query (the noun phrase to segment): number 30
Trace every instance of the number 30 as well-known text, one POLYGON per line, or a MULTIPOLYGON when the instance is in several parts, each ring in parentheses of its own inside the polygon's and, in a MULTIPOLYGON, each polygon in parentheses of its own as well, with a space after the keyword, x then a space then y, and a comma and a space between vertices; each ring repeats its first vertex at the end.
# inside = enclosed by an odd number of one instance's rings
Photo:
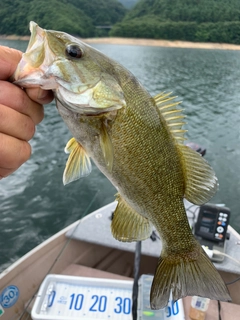
POLYGON ((119 302, 117 304, 118 308, 115 308, 114 311, 115 313, 119 313, 118 314, 123 312, 125 314, 130 314, 131 310, 131 300, 130 298, 126 298, 122 299, 121 297, 117 297, 116 296, 115 301, 119 302))

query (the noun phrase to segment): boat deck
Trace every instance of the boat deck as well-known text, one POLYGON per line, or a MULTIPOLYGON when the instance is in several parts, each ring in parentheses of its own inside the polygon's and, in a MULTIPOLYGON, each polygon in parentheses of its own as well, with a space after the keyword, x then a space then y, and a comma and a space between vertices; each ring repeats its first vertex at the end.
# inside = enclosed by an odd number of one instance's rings
MULTIPOLYGON (((95 269, 90 268, 83 266, 72 264, 67 267, 61 274, 89 277, 102 278, 111 279, 132 280, 132 278, 126 276, 122 276, 115 274, 95 269)), ((221 314, 222 320, 240 320, 240 305, 235 304, 231 303, 221 302, 221 314)), ((207 311, 205 320, 214 320, 218 319, 218 308, 217 301, 211 300, 209 307, 207 311)), ((188 317, 192 297, 184 297, 183 301, 185 316, 185 320, 191 320, 189 316, 188 317)))
MULTIPOLYGON (((108 259, 103 259, 107 265, 107 261, 114 261, 119 269, 119 261, 126 261, 133 258, 133 254, 135 250, 136 243, 124 243, 113 239, 110 229, 111 221, 111 214, 114 210, 116 206, 116 202, 108 205, 96 211, 94 215, 89 216, 88 226, 94 225, 94 234, 91 234, 92 229, 88 229, 84 223, 81 223, 73 229, 68 231, 67 236, 76 240, 92 242, 93 243, 98 243, 107 247, 115 248, 114 252, 121 252, 125 252, 125 257, 122 256, 110 258, 111 254, 109 255, 108 259), (128 253, 132 253, 129 257, 128 253)), ((156 264, 162 248, 161 240, 158 238, 154 241, 148 239, 142 242, 142 252, 141 273, 154 273, 156 264)), ((240 283, 238 282, 228 287, 233 301, 232 303, 221 302, 221 314, 223 320, 240 320, 240 283)), ((233 281, 240 275, 240 269, 239 265, 227 257, 225 257, 224 261, 219 263, 213 263, 218 270, 226 283, 233 281)), ((235 230, 229 226, 228 231, 230 234, 230 238, 226 242, 226 251, 228 255, 233 257, 240 262, 240 246, 236 244, 239 240, 239 236, 235 230)), ((217 301, 211 300, 207 314, 206 320, 214 320, 218 319, 218 306, 217 301)), ((185 311, 186 320, 191 319, 187 316, 190 308, 191 297, 183 298, 185 311)), ((186 202, 187 211, 190 219, 192 217, 192 213, 187 209, 191 207, 197 216, 196 206, 192 208, 192 204, 186 202)), ((110 262, 108 271, 114 272, 114 266, 110 262)), ((128 273, 124 275, 133 275, 130 269, 128 273)), ((79 274, 83 275, 80 270, 79 274)), ((99 265, 97 268, 101 269, 99 265)))
MULTIPOLYGON (((113 279, 133 279, 133 264, 135 249, 135 243, 122 243, 114 240, 110 232, 111 214, 114 210, 116 203, 112 203, 89 215, 58 233, 20 259, 8 269, 0 275, 0 292, 10 284, 21 288, 21 297, 17 302, 13 308, 5 309, 5 314, 1 315, 1 320, 30 320, 31 304, 28 307, 25 302, 32 296, 36 295, 40 284, 48 273, 88 277, 93 277, 113 279), (25 304, 27 311, 21 314, 25 304)), ((140 268, 140 274, 153 274, 157 263, 161 248, 161 241, 157 237, 154 241, 150 239, 142 242, 142 252, 140 268)), ((240 281, 229 286, 229 290, 233 301, 232 303, 221 302, 221 320, 240 320, 240 281)), ((240 274, 240 268, 238 264, 226 257, 222 263, 215 263, 225 282, 234 281, 240 274)), ((235 243, 240 240, 240 236, 230 227, 230 240, 227 240, 227 245, 226 249, 227 253, 240 261, 240 246, 235 243)), ((211 301, 206 316, 205 320, 215 320, 219 319, 217 301, 211 301)), ((191 297, 187 297, 183 299, 186 320, 190 320, 188 315, 191 301, 191 297)))
MULTIPOLYGON (((132 278, 125 276, 123 276, 112 273, 75 264, 70 264, 61 274, 67 275, 71 275, 84 277, 99 278, 113 279, 124 280, 132 280, 132 278)), ((231 303, 221 302, 221 316, 222 320, 239 320, 240 310, 240 305, 235 304, 231 303)), ((215 320, 219 319, 218 305, 217 301, 211 300, 206 314, 205 320, 215 320)), ((191 297, 184 297, 183 301, 185 316, 185 320, 191 320, 189 313, 191 301, 191 297)), ((22 320, 33 320, 30 316, 32 304, 28 308, 28 313, 22 320)))
MULTIPOLYGON (((96 244, 96 243, 108 247, 129 252, 135 252, 136 242, 131 243, 121 242, 114 239, 111 233, 111 213, 116 209, 117 202, 114 202, 94 212, 94 214, 87 216, 88 222, 87 224, 84 223, 84 219, 76 226, 67 232, 66 236, 76 240, 85 241, 96 244)), ((239 234, 229 225, 228 230, 230 236, 229 240, 226 240, 226 251, 228 255, 233 257, 240 262, 240 245, 235 244, 239 241, 239 234)), ((159 237, 154 241, 150 239, 150 238, 142 242, 142 247, 141 251, 143 255, 159 258, 162 247, 162 243, 159 237)), ((217 263, 219 262, 214 263, 215 267, 220 271, 240 275, 240 265, 234 262, 230 259, 226 257, 223 262, 217 263)), ((186 201, 185 206, 190 220, 192 217, 192 212, 194 212, 197 218, 197 213, 198 207, 186 201)))

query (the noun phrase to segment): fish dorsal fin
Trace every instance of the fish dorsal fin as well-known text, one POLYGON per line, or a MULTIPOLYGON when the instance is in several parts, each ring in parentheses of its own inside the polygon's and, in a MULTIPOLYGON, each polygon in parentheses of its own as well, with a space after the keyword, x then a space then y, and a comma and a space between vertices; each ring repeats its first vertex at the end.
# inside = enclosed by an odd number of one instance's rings
POLYGON ((178 143, 177 147, 181 155, 181 157, 185 181, 185 198, 191 202, 196 204, 201 205, 210 200, 215 193, 218 185, 216 176, 213 170, 204 158, 202 158, 200 154, 188 147, 183 145, 184 138, 184 134, 187 130, 182 129, 182 126, 186 123, 182 120, 186 117, 182 113, 183 110, 175 108, 181 102, 172 102, 177 97, 171 96, 171 93, 165 93, 163 92, 153 98, 159 111, 164 118, 170 131, 175 139, 178 143))
POLYGON ((104 159, 108 170, 110 172, 112 171, 113 161, 113 148, 111 139, 108 133, 107 126, 103 120, 102 125, 102 127, 100 131, 100 144, 103 154, 104 159))
POLYGON ((184 133, 188 131, 181 128, 187 123, 182 120, 186 117, 182 114, 183 109, 179 109, 175 108, 182 102, 178 101, 175 102, 171 100, 173 100, 178 97, 174 96, 171 96, 171 92, 167 93, 162 92, 154 97, 154 100, 158 109, 165 120, 169 129, 173 136, 179 144, 182 144, 184 140, 186 140, 185 136, 184 138, 184 133))
POLYGON ((91 163, 90 159, 85 151, 81 145, 81 144, 76 141, 75 138, 71 138, 68 142, 65 148, 65 152, 70 154, 66 164, 63 176, 63 184, 65 185, 82 177, 89 175, 92 169, 91 163))
POLYGON ((185 179, 185 193, 184 197, 189 201, 197 205, 201 205, 205 203, 210 200, 217 190, 218 186, 218 182, 215 173, 211 167, 205 159, 198 153, 187 146, 179 145, 178 148, 181 153, 181 157, 183 168, 184 175, 185 179))
POLYGON ((117 193, 117 198, 118 204, 115 210, 111 226, 111 230, 114 238, 120 241, 127 242, 138 241, 146 239, 150 237, 152 229, 148 219, 139 214, 129 206, 121 196, 117 193))

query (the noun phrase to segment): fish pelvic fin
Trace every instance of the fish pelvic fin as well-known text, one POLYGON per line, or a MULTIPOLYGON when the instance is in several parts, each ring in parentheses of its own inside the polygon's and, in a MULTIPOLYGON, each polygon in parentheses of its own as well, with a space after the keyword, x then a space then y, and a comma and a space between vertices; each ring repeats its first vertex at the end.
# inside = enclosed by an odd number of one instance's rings
POLYGON ((185 192, 184 197, 189 201, 195 204, 200 205, 204 204, 211 199, 217 190, 218 186, 218 181, 214 171, 205 159, 198 153, 187 146, 179 145, 178 148, 180 150, 183 169, 185 182, 185 192))
POLYGON ((172 292, 173 301, 175 301, 186 296, 195 296, 193 295, 204 297, 215 300, 227 301, 231 301, 231 298, 224 282, 220 275, 202 248, 198 245, 196 251, 184 256, 170 256, 160 257, 151 288, 150 300, 151 308, 154 309, 160 309, 165 307, 169 300, 170 292, 172 292), (194 258, 195 254, 198 256, 194 258))
POLYGON ((116 208, 114 213, 112 222, 111 227, 112 234, 114 237, 116 239, 123 242, 130 242, 144 240, 150 237, 152 230, 151 224, 148 219, 139 214, 127 204, 123 198, 118 194, 117 197, 118 204, 116 208))
POLYGON ((92 169, 91 161, 81 144, 76 141, 75 138, 71 138, 68 142, 65 148, 65 152, 70 154, 66 164, 65 169, 63 175, 63 184, 65 185, 82 177, 89 175, 92 169))
POLYGON ((177 98, 176 96, 171 96, 171 92, 168 93, 162 92, 153 98, 158 110, 165 120, 170 132, 175 139, 178 144, 183 144, 184 140, 187 140, 184 136, 184 134, 188 131, 182 128, 187 123, 183 120, 186 116, 182 113, 183 109, 178 109, 177 106, 182 102, 180 101, 171 101, 177 98))

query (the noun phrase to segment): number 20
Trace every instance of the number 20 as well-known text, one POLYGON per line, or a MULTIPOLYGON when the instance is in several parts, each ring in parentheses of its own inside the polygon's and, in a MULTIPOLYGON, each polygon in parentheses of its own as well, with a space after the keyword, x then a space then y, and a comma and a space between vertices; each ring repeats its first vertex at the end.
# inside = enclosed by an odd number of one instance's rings
POLYGON ((107 297, 105 296, 104 295, 99 297, 98 295, 94 295, 93 294, 92 299, 95 300, 91 307, 90 307, 89 311, 97 312, 95 311, 104 312, 106 311, 107 300, 107 297))

